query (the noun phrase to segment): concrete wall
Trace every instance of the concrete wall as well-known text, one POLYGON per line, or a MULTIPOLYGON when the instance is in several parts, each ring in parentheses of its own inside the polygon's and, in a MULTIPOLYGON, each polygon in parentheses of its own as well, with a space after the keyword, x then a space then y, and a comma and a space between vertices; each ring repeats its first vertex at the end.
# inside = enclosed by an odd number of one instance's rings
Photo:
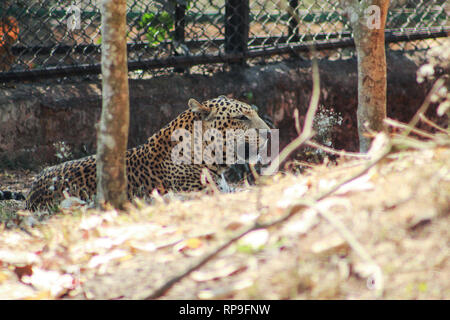
MULTIPOLYGON (((144 143, 149 136, 167 123, 186 108, 188 99, 192 97, 201 101, 221 95, 226 95, 249 102, 258 106, 261 112, 272 118, 276 127, 280 129, 280 141, 285 144, 296 136, 292 116, 295 107, 304 115, 309 102, 312 87, 310 62, 285 62, 275 64, 248 68, 232 73, 222 73, 212 76, 190 75, 174 75, 147 80, 130 80, 130 95, 131 117, 129 143, 130 147, 144 143)), ((75 157, 95 153, 96 135, 95 124, 100 117, 101 105, 101 81, 82 82, 10 84, 0 86, 0 167, 41 167, 58 161, 53 143, 63 141, 70 146, 75 157)), ((333 145, 337 148, 344 148, 348 150, 357 150, 358 146, 356 122, 357 92, 356 60, 320 61, 321 93, 321 104, 341 114, 343 119, 342 124, 333 128, 333 145)), ((415 80, 416 64, 404 57, 388 55, 388 115, 402 121, 408 121, 423 101, 429 85, 418 85, 415 80)))

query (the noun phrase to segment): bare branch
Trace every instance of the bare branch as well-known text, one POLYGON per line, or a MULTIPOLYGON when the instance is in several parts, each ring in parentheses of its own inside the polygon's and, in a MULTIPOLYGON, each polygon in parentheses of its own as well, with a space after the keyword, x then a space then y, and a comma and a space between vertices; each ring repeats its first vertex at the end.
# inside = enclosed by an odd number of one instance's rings
POLYGON ((447 129, 447 130, 439 126, 435 123, 429 119, 423 114, 420 114, 420 120, 421 120, 428 125, 445 134, 450 135, 450 129, 447 129))
MULTIPOLYGON (((392 144, 388 142, 375 152, 369 152, 370 159, 365 166, 349 177, 336 184, 326 191, 321 193, 310 199, 299 199, 292 203, 290 207, 285 210, 284 214, 280 217, 271 221, 263 223, 257 220, 254 224, 242 231, 237 233, 232 237, 216 248, 185 270, 170 279, 158 288, 149 294, 144 294, 144 299, 157 299, 165 294, 177 283, 188 276, 194 271, 202 267, 224 250, 237 241, 246 235, 255 230, 267 228, 283 223, 299 212, 308 207, 316 207, 317 202, 321 201, 331 195, 344 185, 358 178, 367 172, 389 154, 392 148, 392 144)), ((286 158, 300 146, 309 140, 314 134, 312 127, 314 117, 318 107, 320 92, 320 82, 317 61, 313 59, 313 89, 310 104, 307 112, 303 129, 300 135, 285 148, 271 164, 265 173, 268 174, 275 172, 277 168, 275 166, 286 160, 286 158)), ((351 233, 335 216, 330 213, 324 213, 319 211, 327 221, 333 225, 336 229, 355 251, 363 260, 375 264, 370 256, 367 252, 351 233)))
MULTIPOLYGON (((367 172, 387 155, 391 151, 391 146, 389 143, 383 150, 364 166, 361 170, 340 182, 325 192, 311 199, 300 199, 296 201, 286 210, 284 215, 279 218, 266 223, 261 223, 257 221, 251 226, 240 232, 202 258, 197 262, 178 275, 172 278, 166 282, 160 287, 143 299, 157 299, 165 294, 177 283, 186 277, 194 271, 199 269, 228 247, 249 233, 256 230, 267 228, 277 225, 286 221, 306 207, 314 207, 317 202, 322 200, 331 195, 342 186, 356 179, 367 172)), ((371 258, 356 239, 339 221, 339 220, 330 213, 324 213, 319 211, 336 229, 356 252, 359 255, 366 261, 373 263, 371 258)))
POLYGON ((433 134, 432 134, 416 128, 412 128, 407 125, 392 119, 386 118, 385 117, 384 122, 387 124, 391 126, 403 129, 410 129, 410 131, 425 138, 429 138, 432 139, 434 138, 433 134))
POLYGON ((201 183, 207 187, 207 188, 211 189, 214 194, 219 194, 220 192, 215 181, 212 176, 209 170, 205 168, 203 170, 202 168, 201 179, 201 183))
POLYGON ((401 134, 404 136, 408 136, 412 130, 416 125, 420 119, 420 116, 426 112, 428 108, 431 103, 431 97, 445 84, 445 80, 443 76, 437 80, 428 94, 425 99, 421 106, 416 113, 407 126, 409 127, 401 134))
POLYGON ((298 137, 288 144, 272 162, 268 168, 264 170, 264 175, 270 175, 274 173, 278 170, 278 166, 288 158, 293 152, 307 141, 312 138, 314 134, 313 127, 313 123, 314 117, 317 111, 320 94, 320 81, 319 77, 318 64, 316 59, 313 59, 312 67, 313 79, 313 87, 312 94, 309 107, 306 116, 302 133, 298 137))
POLYGON ((314 148, 322 150, 327 153, 340 156, 347 157, 352 157, 366 159, 370 157, 366 154, 357 153, 349 152, 341 150, 337 150, 323 145, 321 145, 313 141, 307 141, 306 144, 314 148))

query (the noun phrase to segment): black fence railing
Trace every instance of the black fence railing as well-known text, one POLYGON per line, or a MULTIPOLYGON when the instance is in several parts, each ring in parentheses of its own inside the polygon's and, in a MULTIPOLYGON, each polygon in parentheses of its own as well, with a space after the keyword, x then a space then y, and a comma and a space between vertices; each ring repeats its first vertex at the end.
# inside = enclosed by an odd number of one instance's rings
MULTIPOLYGON (((287 54, 307 52, 312 44, 318 50, 335 50, 352 47, 353 42, 346 8, 340 7, 340 0, 267 0, 136 0, 128 2, 127 20, 128 24, 127 44, 130 76, 142 76, 154 69, 166 72, 184 72, 191 67, 218 64, 242 65, 256 58, 287 54)), ((0 5, 0 81, 75 76, 100 73, 101 44, 100 13, 99 1, 93 0, 63 1, 51 0, 3 0, 0 5)), ((446 0, 406 0, 391 2, 387 20, 386 44, 404 42, 391 48, 399 50, 419 51, 428 49, 439 42, 438 38, 447 37, 450 31, 448 15, 449 5, 446 0)))

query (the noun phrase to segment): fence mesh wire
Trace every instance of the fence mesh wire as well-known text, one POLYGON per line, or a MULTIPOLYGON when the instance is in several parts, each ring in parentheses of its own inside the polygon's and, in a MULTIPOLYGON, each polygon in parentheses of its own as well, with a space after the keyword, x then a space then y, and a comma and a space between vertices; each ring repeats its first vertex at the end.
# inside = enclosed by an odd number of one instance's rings
MULTIPOLYGON (((301 55, 307 44, 321 44, 318 48, 327 57, 341 57, 352 56, 353 52, 348 44, 351 34, 348 9, 342 6, 340 0, 252 0, 248 1, 234 0, 134 0, 127 1, 128 9, 127 17, 128 31, 127 36, 130 77, 140 77, 161 72, 212 72, 216 66, 225 63, 240 63, 294 52, 301 55)), ((70 75, 99 74, 101 54, 101 23, 100 0, 59 1, 55 0, 2 0, 0 7, 0 79, 55 76, 62 77, 70 75)), ((439 38, 450 32, 448 13, 450 6, 446 0, 392 0, 389 9, 386 28, 389 49, 418 52, 426 50, 439 43, 439 38)))

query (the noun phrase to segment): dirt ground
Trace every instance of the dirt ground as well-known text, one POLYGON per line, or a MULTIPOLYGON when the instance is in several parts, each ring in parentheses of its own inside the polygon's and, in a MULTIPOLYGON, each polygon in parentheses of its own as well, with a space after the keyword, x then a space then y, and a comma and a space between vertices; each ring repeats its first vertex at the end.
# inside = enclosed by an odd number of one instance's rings
MULTIPOLYGON (((345 240, 341 232, 314 209, 301 210, 289 220, 269 228, 254 231, 232 244, 205 265, 174 285, 161 299, 450 299, 450 150, 448 146, 415 151, 404 151, 390 155, 361 177, 341 187, 332 195, 317 203, 316 209, 330 213, 341 222, 360 245, 360 250, 345 240)), ((0 209, 3 216, 14 213, 16 224, 22 228, 9 228, 6 222, 2 222, 0 237, 0 299, 137 299, 146 297, 162 284, 187 268, 236 234, 256 221, 267 221, 278 218, 298 199, 313 196, 345 178, 365 165, 366 160, 342 160, 336 165, 322 165, 311 168, 301 175, 279 173, 253 186, 240 186, 236 192, 228 194, 200 193, 156 197, 151 205, 138 200, 124 212, 109 210, 101 212, 91 208, 71 206, 39 222, 42 216, 19 210, 24 204, 16 201, 2 201, 0 209)), ((15 190, 26 190, 35 172, 9 172, 0 174, 0 186, 15 190)))

